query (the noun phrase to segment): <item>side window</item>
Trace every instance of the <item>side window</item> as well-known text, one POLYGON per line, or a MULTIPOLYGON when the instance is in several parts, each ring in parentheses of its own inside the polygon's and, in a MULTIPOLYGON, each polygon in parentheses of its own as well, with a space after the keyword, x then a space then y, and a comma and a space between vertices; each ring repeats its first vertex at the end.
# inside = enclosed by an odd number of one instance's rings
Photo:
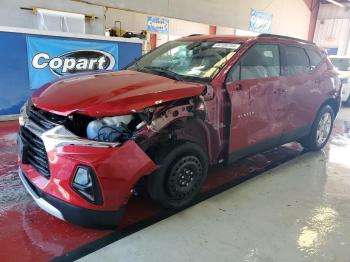
POLYGON ((279 47, 276 45, 260 44, 256 44, 248 50, 229 72, 228 74, 227 81, 254 79, 272 77, 280 75, 280 68, 279 47))
POLYGON ((310 70, 310 64, 309 59, 304 49, 299 47, 287 46, 284 47, 286 58, 286 65, 283 66, 283 74, 286 75, 290 75, 305 74, 309 72, 310 70))
POLYGON ((311 71, 315 69, 320 63, 322 60, 322 58, 320 54, 314 50, 313 50, 309 48, 307 48, 306 51, 309 57, 310 61, 311 71))

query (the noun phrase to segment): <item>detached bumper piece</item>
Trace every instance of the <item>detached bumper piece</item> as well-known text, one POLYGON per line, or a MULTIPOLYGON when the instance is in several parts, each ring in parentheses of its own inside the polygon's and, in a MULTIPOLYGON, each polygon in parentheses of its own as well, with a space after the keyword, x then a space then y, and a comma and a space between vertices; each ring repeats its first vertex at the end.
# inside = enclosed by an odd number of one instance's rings
POLYGON ((21 180, 23 184, 28 192, 36 202, 38 206, 50 214, 62 220, 65 220, 70 222, 84 227, 93 228, 111 228, 117 226, 121 219, 124 213, 123 207, 116 211, 100 211, 83 208, 75 206, 63 201, 56 198, 42 191, 33 185, 27 178, 21 169, 19 168, 18 172, 21 180))

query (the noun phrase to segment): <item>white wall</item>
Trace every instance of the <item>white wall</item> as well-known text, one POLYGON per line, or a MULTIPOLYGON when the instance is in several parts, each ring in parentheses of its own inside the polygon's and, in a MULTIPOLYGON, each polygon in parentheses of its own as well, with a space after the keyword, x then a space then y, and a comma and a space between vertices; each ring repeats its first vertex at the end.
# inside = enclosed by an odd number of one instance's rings
POLYGON ((114 22, 117 21, 121 21, 122 23, 122 29, 129 31, 141 32, 141 31, 146 29, 147 25, 147 17, 148 15, 141 13, 128 11, 117 9, 112 8, 108 8, 105 15, 106 21, 105 19, 105 24, 107 28, 113 28, 114 26, 114 22))
POLYGON ((169 30, 170 40, 185 36, 187 36, 193 34, 209 34, 209 25, 207 24, 203 24, 194 22, 190 22, 182 20, 176 19, 169 19, 169 30))
POLYGON ((221 26, 217 26, 216 29, 216 34, 219 35, 231 35, 229 34, 234 35, 235 33, 235 29, 230 27, 221 26))
POLYGON ((314 38, 314 42, 320 46, 326 48, 338 48, 338 55, 345 56, 349 56, 350 54, 349 46, 350 36, 350 14, 349 9, 350 5, 348 5, 348 8, 343 8, 330 4, 322 4, 319 11, 314 38))
POLYGON ((248 30, 249 26, 250 10, 252 8, 269 12, 273 14, 272 33, 288 35, 307 39, 310 19, 310 11, 303 0, 210 0, 119 0, 83 0, 90 3, 105 5, 116 8, 127 9, 157 15, 175 18, 207 24, 218 25, 245 30, 248 30))
POLYGON ((20 6, 27 7, 35 6, 50 9, 56 9, 62 11, 92 14, 97 15, 100 19, 87 23, 87 33, 104 34, 104 24, 105 6, 122 9, 136 11, 143 13, 162 16, 201 23, 248 30, 249 26, 250 10, 252 8, 269 12, 273 14, 272 33, 281 34, 304 38, 307 38, 309 25, 310 12, 303 0, 195 0, 90 0, 8 0, 10 1, 2 0, 0 12, 0 25, 33 28, 35 19, 29 11, 20 10, 20 6))
POLYGON ((344 56, 350 53, 348 51, 350 32, 350 19, 326 19, 324 20, 318 20, 316 26, 314 41, 318 45, 324 48, 338 48, 338 55, 344 56))
POLYGON ((335 19, 350 18, 349 7, 349 5, 348 4, 348 8, 342 8, 338 6, 331 4, 321 4, 320 7, 318 15, 318 19, 335 19))
POLYGON ((29 8, 33 7, 37 7, 61 11, 72 12, 86 14, 91 14, 96 16, 100 19, 93 20, 95 21, 86 22, 86 33, 104 35, 104 7, 87 4, 69 0, 0 0, 0 26, 6 26, 28 28, 37 28, 36 21, 36 15, 29 11, 20 9, 20 7, 25 7, 29 8))
MULTIPOLYGON (((133 31, 138 33, 147 28, 147 14, 111 8, 107 8, 106 15, 106 27, 110 28, 114 27, 114 21, 122 21, 122 29, 128 31, 133 31)), ((169 40, 173 40, 178 38, 192 34, 209 34, 209 25, 193 22, 186 21, 177 19, 169 18, 169 34, 157 34, 157 46, 161 45, 169 40)))

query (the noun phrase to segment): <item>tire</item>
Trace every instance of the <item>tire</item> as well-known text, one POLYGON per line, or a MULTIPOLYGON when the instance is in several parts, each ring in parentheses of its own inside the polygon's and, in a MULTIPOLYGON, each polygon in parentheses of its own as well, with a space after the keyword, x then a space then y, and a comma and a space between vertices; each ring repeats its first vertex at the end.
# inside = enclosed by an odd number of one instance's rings
POLYGON ((334 118, 334 111, 329 105, 325 105, 327 106, 322 107, 317 116, 312 126, 311 132, 307 137, 303 138, 300 142, 303 146, 305 148, 312 151, 316 151, 320 150, 325 146, 328 141, 331 134, 333 128, 334 118))
POLYGON ((147 186, 150 197, 161 204, 164 208, 181 208, 187 206, 195 197, 199 192, 206 178, 208 170, 208 161, 207 156, 201 147, 196 144, 188 142, 166 148, 167 149, 159 153, 154 160, 161 167, 148 177, 147 186))

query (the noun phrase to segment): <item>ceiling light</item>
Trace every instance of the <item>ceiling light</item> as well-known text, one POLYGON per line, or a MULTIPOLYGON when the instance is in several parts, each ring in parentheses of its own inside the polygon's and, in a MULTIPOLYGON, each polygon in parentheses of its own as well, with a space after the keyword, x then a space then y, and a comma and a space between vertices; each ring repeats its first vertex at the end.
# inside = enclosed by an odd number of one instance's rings
POLYGON ((340 7, 344 8, 346 7, 342 4, 334 0, 326 0, 326 1, 331 3, 340 7))

